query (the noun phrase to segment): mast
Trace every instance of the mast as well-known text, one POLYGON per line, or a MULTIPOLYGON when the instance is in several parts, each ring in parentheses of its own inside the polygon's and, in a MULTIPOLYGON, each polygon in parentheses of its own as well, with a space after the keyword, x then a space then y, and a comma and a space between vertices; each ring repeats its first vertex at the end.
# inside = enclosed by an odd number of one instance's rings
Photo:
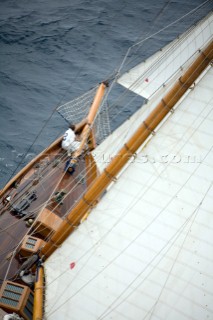
POLYGON ((99 86, 92 104, 90 108, 89 115, 88 113, 87 120, 87 124, 85 125, 81 134, 81 139, 82 137, 81 143, 78 149, 74 154, 73 157, 76 158, 81 154, 90 135, 92 129, 91 128, 92 125, 94 121, 98 111, 105 92, 105 89, 107 85, 107 83, 103 82, 99 86))
POLYGON ((133 156, 138 149, 154 131, 161 122, 172 109, 179 100, 191 86, 194 82, 205 69, 213 58, 213 41, 202 51, 200 50, 199 55, 191 66, 178 80, 171 89, 158 104, 156 107, 146 119, 139 127, 129 140, 124 145, 99 177, 96 179, 66 218, 61 224, 59 228, 47 244, 43 247, 42 252, 47 258, 53 253, 58 246, 60 246, 69 235, 79 224, 81 220, 90 208, 94 206, 98 199, 101 195, 115 178, 128 161, 131 156, 133 156))

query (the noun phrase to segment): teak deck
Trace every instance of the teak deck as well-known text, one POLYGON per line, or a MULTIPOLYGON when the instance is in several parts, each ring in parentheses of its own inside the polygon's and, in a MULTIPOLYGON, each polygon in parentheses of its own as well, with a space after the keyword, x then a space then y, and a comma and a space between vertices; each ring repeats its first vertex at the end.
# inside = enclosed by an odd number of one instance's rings
POLYGON ((18 178, 18 186, 15 188, 13 184, 5 191, 0 200, 0 284, 6 279, 13 279, 23 261, 20 260, 18 255, 13 257, 13 251, 19 245, 25 234, 29 233, 34 236, 35 232, 26 225, 26 220, 17 216, 12 212, 12 208, 34 191, 37 197, 26 210, 27 213, 32 212, 37 216, 42 209, 46 208, 62 218, 72 207, 80 196, 85 190, 87 186, 85 175, 86 170, 83 155, 79 158, 76 166, 75 171, 72 175, 64 170, 68 159, 67 153, 60 148, 60 143, 56 143, 48 152, 37 159, 28 169, 24 175, 18 178), (60 205, 55 199, 56 195, 55 193, 62 190, 66 193, 60 205), (4 204, 6 197, 11 195, 11 199, 9 204, 4 204), (9 273, 7 270, 10 264, 9 273))

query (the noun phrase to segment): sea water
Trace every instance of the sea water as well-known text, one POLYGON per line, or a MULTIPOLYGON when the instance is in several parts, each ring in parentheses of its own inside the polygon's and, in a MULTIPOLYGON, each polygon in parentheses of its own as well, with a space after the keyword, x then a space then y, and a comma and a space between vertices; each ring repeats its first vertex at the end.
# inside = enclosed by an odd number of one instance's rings
MULTIPOLYGON (((201 0, 90 0, 37 0, 33 1, 25 0, 0 0, 0 189, 4 185, 15 171, 20 168, 45 147, 66 130, 67 124, 55 111, 57 106, 80 95, 111 75, 118 69, 129 47, 146 36, 157 31, 164 26, 169 24, 205 1, 201 0)), ((155 36, 152 41, 133 54, 133 62, 137 63, 165 45, 188 28, 192 21, 187 18, 162 33, 155 36)), ((140 105, 140 99, 136 99, 133 105, 118 100, 110 114, 112 130, 133 113, 140 105)), ((206 6, 194 16, 196 21, 212 9, 212 3, 206 6)), ((121 89, 116 88, 118 96, 121 89)), ((113 92, 109 104, 113 99, 113 92)))

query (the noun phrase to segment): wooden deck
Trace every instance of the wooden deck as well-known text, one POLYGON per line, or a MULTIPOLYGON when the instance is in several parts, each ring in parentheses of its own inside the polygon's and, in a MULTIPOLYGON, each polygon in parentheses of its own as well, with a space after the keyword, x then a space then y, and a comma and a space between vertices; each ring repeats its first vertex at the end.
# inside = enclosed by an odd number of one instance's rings
POLYGON ((62 217, 71 210, 72 207, 86 189, 87 185, 85 176, 85 161, 83 157, 80 157, 76 165, 75 172, 72 174, 64 172, 68 158, 67 153, 60 148, 60 144, 48 154, 33 164, 19 180, 15 189, 13 183, 0 199, 0 284, 4 280, 6 274, 6 279, 13 279, 21 265, 18 255, 13 257, 13 253, 23 238, 25 234, 29 233, 33 236, 33 231, 26 224, 27 220, 32 216, 34 220, 38 214, 42 209, 47 208, 59 216, 62 217), (30 203, 30 205, 25 211, 29 214, 28 218, 18 216, 14 214, 13 209, 20 205, 21 201, 29 197, 33 192, 36 196, 36 199, 30 203), (57 197, 62 191, 64 195, 60 202, 57 197), (5 199, 11 195, 10 203, 5 204, 5 199))

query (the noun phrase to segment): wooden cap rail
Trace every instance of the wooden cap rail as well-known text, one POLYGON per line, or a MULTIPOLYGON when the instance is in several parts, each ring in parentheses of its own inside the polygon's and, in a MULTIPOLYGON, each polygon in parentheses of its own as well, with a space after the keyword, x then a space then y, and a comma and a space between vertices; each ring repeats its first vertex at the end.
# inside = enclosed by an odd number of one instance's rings
POLYGON ((37 272, 37 278, 35 283, 34 292, 34 298, 33 315, 33 320, 42 320, 43 318, 43 303, 44 285, 44 269, 42 265, 38 267, 37 272))

